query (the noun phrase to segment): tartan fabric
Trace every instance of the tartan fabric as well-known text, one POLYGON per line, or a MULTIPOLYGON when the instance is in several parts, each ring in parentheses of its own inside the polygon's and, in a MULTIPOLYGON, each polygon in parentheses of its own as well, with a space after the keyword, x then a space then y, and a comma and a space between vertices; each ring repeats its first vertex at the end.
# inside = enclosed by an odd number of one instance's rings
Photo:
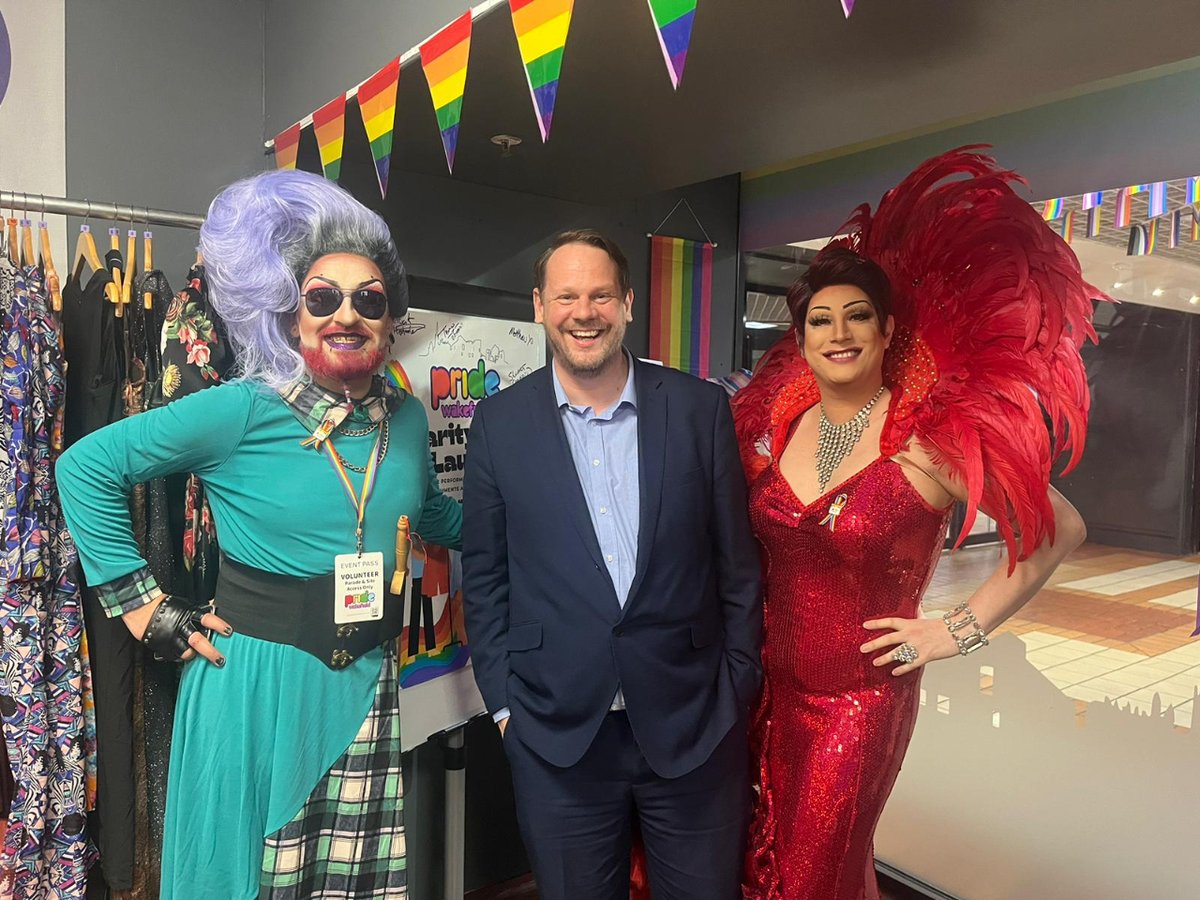
POLYGON ((265 840, 259 900, 297 900, 320 897, 324 900, 359 900, 406 897, 406 867, 399 709, 399 687, 393 642, 388 643, 373 706, 348 750, 323 777, 293 820, 265 840))
POLYGON ((106 613, 110 617, 119 616, 137 609, 149 603, 162 592, 148 565, 137 570, 107 583, 93 588, 106 613))
POLYGON ((308 431, 315 432, 328 416, 337 427, 350 414, 355 421, 377 422, 389 417, 403 399, 401 393, 385 379, 375 376, 366 397, 353 403, 353 413, 348 413, 346 399, 322 387, 307 373, 279 393, 292 412, 308 431))

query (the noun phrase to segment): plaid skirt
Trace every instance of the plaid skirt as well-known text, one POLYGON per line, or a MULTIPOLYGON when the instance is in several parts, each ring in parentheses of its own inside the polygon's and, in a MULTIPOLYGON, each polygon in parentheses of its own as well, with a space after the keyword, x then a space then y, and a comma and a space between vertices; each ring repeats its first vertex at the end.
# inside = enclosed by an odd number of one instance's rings
POLYGON ((325 900, 367 900, 371 898, 402 898, 406 896, 406 868, 398 677, 393 642, 388 642, 373 705, 350 747, 322 778, 296 816, 280 830, 265 838, 259 900, 300 900, 313 897, 325 900))

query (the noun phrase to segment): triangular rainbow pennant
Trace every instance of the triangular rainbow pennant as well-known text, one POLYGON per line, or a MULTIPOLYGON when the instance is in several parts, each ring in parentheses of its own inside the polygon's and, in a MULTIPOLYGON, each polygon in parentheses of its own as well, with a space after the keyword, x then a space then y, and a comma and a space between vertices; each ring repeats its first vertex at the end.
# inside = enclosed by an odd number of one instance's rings
POLYGON ((543 142, 547 140, 552 122, 563 55, 569 29, 574 0, 509 0, 513 24, 543 142))
POLYGON ((346 94, 342 94, 313 113, 313 124, 318 145, 323 172, 326 178, 335 182, 339 179, 344 142, 346 94))
POLYGON ((469 10, 457 20, 444 28, 420 46, 422 66, 428 83, 440 130, 448 167, 452 173, 459 129, 469 56, 473 13, 469 10))
POLYGON ((357 99, 376 169, 381 195, 386 198, 392 148, 398 83, 400 72, 400 58, 397 57, 360 86, 357 93, 357 99))
POLYGON ((278 169, 296 169, 301 128, 300 123, 296 123, 276 136, 274 140, 274 152, 276 163, 278 169))
POLYGON ((846 18, 848 19, 853 12, 856 0, 841 0, 841 4, 846 18))
POLYGON ((692 32, 697 0, 648 0, 649 6, 672 84, 677 89, 681 81, 692 32))

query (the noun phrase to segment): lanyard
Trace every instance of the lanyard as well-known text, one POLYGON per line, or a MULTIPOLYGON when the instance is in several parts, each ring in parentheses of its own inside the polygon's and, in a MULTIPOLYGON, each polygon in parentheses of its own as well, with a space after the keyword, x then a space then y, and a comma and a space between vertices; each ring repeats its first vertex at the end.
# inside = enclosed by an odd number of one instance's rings
POLYGON ((334 449, 332 438, 326 438, 321 447, 326 450, 326 455, 337 473, 357 515, 356 536, 357 553, 361 556, 363 552, 363 525, 365 510, 376 481, 378 454, 383 432, 381 428, 377 436, 367 465, 360 497, 354 488, 341 458, 334 449))

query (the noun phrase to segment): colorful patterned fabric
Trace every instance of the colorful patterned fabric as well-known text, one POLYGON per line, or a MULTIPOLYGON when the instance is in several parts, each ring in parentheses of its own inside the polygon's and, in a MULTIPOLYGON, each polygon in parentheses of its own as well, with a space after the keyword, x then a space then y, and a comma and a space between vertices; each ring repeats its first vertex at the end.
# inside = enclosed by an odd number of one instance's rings
POLYGON ((295 900, 318 896, 327 900, 352 900, 381 897, 398 898, 406 896, 406 866, 398 682, 393 643, 388 643, 374 703, 350 747, 321 780, 295 818, 265 841, 259 900, 295 900))
POLYGON ((86 834, 89 759, 94 759, 94 733, 90 733, 83 707, 82 619, 79 592, 71 574, 77 556, 60 511, 53 468, 60 444, 59 424, 66 383, 56 324, 49 311, 39 271, 30 267, 16 272, 11 291, 0 297, 4 312, 0 431, 4 460, 2 494, 4 538, 0 554, 0 624, 5 638, 0 653, 0 713, 15 785, 0 865, 11 879, 5 896, 31 898, 82 896, 95 851, 86 834))

